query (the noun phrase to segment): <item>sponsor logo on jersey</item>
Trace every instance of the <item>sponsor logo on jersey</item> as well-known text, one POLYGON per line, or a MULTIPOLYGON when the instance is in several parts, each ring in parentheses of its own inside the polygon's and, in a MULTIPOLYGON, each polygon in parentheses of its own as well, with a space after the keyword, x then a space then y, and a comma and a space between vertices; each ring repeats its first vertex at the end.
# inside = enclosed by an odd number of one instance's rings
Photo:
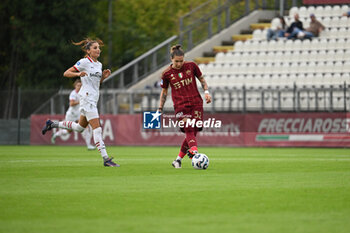
POLYGON ((90 77, 97 77, 98 78, 102 76, 103 75, 99 72, 94 72, 96 73, 90 73, 90 77))

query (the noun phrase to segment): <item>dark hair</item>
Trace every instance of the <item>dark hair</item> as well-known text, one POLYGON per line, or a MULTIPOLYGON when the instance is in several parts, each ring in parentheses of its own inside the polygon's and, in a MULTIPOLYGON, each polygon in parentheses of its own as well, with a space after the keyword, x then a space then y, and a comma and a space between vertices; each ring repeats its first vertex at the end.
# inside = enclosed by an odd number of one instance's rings
POLYGON ((184 51, 182 49, 180 44, 178 44, 173 46, 172 46, 170 50, 170 51, 171 58, 174 58, 174 56, 184 56, 184 51))
POLYGON ((74 87, 79 83, 81 83, 81 80, 79 78, 75 80, 73 84, 73 88, 74 87))
POLYGON ((286 27, 286 23, 284 17, 282 16, 278 16, 278 17, 282 22, 282 28, 284 29, 286 27))
POLYGON ((98 43, 101 48, 104 44, 103 41, 97 38, 97 39, 85 38, 85 39, 79 42, 72 42, 72 44, 76 45, 81 46, 81 48, 85 53, 87 56, 87 49, 88 51, 93 43, 98 43))

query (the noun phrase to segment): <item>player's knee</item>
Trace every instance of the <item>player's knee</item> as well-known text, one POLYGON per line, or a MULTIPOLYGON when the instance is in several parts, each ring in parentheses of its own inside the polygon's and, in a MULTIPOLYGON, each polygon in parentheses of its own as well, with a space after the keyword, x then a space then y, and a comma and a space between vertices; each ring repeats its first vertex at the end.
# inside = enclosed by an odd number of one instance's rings
POLYGON ((98 134, 98 136, 102 135, 102 129, 103 128, 99 127, 93 130, 93 134, 97 136, 98 134))
POLYGON ((77 131, 81 133, 83 132, 85 128, 78 124, 77 123, 76 130, 77 131))

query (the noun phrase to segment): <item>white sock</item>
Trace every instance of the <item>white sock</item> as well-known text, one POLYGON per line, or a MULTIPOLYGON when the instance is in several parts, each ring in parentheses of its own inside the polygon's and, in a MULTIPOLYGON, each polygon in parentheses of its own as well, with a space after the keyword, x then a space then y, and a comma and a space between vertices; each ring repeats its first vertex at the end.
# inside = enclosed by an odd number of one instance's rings
POLYGON ((105 145, 102 139, 102 128, 100 127, 93 130, 93 136, 95 144, 97 148, 101 154, 101 156, 105 159, 109 158, 108 157, 108 155, 106 151, 105 145))
POLYGON ((87 126, 83 132, 82 131, 82 136, 85 141, 85 142, 87 146, 88 147, 92 146, 91 143, 92 134, 89 125, 88 128, 87 126))
POLYGON ((180 156, 177 156, 176 160, 178 160, 182 161, 183 157, 182 159, 180 156))
POLYGON ((68 131, 65 129, 59 129, 54 135, 54 137, 56 137, 68 134, 68 131))
POLYGON ((66 129, 70 130, 73 130, 79 132, 83 132, 84 128, 77 123, 70 121, 62 121, 64 122, 59 122, 58 124, 58 128, 66 129))

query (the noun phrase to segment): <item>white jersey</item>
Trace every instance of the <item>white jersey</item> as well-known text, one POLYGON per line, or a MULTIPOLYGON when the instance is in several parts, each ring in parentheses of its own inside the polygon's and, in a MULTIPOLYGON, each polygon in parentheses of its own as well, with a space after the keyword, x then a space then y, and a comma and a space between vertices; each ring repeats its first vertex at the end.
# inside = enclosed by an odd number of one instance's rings
MULTIPOLYGON (((79 119, 80 115, 80 111, 79 110, 80 106, 78 103, 77 105, 71 106, 70 105, 66 113, 66 118, 70 118, 67 120, 75 121, 79 119)), ((71 100, 80 102, 80 98, 78 93, 74 90, 70 93, 69 97, 69 101, 71 101, 71 100)))
POLYGON ((99 61, 95 62, 89 57, 88 57, 80 59, 73 67, 78 71, 83 73, 83 71, 87 73, 87 75, 83 77, 81 77, 82 86, 79 92, 81 103, 88 103, 97 106, 97 104, 99 97, 99 93, 100 81, 102 77, 102 65, 99 61))

